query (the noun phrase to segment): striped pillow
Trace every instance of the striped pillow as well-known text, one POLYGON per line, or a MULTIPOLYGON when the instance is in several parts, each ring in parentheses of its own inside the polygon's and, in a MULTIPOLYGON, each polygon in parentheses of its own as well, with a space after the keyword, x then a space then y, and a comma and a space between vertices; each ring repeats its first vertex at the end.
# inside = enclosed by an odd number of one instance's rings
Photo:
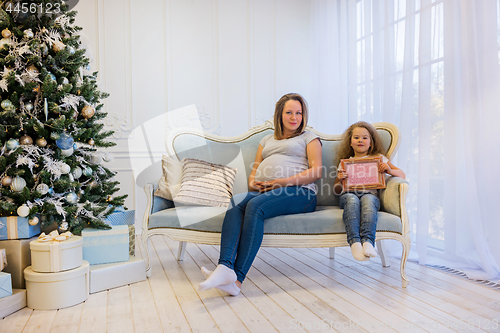
POLYGON ((204 161, 185 157, 182 161, 182 179, 180 188, 178 193, 173 200, 176 204, 179 203, 187 205, 197 205, 219 207, 228 207, 231 196, 237 170, 238 169, 218 164, 211 163, 204 161))

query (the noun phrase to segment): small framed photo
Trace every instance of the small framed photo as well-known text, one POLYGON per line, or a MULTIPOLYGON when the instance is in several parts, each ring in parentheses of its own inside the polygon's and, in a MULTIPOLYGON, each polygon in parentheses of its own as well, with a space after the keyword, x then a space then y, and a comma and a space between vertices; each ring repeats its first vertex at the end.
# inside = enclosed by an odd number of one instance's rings
POLYGON ((384 174, 379 172, 379 167, 382 162, 382 157, 373 157, 368 158, 363 158, 341 159, 341 166, 346 172, 348 176, 342 183, 344 190, 349 190, 353 191, 358 190, 363 190, 382 189, 386 188, 385 179, 384 174))

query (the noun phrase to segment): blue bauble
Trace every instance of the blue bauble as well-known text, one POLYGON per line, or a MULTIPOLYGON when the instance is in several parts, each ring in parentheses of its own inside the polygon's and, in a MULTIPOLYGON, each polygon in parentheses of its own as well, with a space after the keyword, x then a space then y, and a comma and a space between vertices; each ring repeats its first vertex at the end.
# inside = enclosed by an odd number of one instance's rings
POLYGON ((72 148, 73 146, 74 140, 72 137, 72 136, 65 132, 64 131, 56 141, 56 145, 61 149, 63 150, 72 148))
POLYGON ((69 192, 65 197, 66 201, 71 204, 76 204, 78 201, 78 196, 73 192, 69 192))
POLYGON ((17 148, 20 144, 18 140, 13 138, 11 139, 9 139, 6 144, 7 149, 12 150, 17 148))
POLYGON ((57 79, 55 75, 51 73, 48 73, 48 75, 52 81, 56 81, 57 79))

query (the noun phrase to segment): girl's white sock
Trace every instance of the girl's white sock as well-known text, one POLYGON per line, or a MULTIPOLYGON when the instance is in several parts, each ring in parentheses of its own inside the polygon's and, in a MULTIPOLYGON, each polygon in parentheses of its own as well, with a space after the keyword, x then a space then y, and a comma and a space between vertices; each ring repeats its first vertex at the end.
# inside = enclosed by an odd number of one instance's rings
POLYGON ((235 282, 237 278, 236 273, 231 269, 223 265, 219 264, 213 272, 204 282, 200 283, 199 288, 200 291, 207 290, 222 285, 226 285, 235 282))
MULTIPOLYGON (((237 296, 240 292, 240 287, 239 289, 234 281, 233 283, 229 284, 216 286, 216 288, 229 294, 232 296, 237 296)), ((201 271, 204 276, 208 279, 209 277, 213 272, 209 270, 204 267, 201 267, 201 271)))
POLYGON ((377 257, 378 255, 378 254, 373 246, 370 242, 364 242, 362 247, 363 249, 363 254, 368 257, 377 257))
POLYGON ((356 242, 351 245, 351 252, 354 258, 355 259, 359 261, 364 261, 369 260, 369 257, 365 256, 364 252, 363 251, 363 247, 360 242, 356 242))

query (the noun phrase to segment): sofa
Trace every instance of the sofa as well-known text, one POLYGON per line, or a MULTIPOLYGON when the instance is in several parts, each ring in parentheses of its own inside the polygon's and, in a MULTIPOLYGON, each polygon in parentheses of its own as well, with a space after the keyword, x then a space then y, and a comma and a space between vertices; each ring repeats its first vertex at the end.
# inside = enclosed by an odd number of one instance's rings
MULTIPOLYGON (((322 142, 323 175, 316 183, 318 187, 317 206, 315 212, 274 217, 265 221, 262 247, 304 248, 329 247, 330 258, 334 259, 335 247, 348 246, 338 195, 333 195, 333 186, 339 161, 335 156, 337 147, 341 139, 341 135, 326 135, 310 127, 306 129, 318 134, 322 142)), ((148 239, 155 235, 165 235, 179 242, 178 260, 182 260, 187 242, 216 245, 220 244, 220 232, 226 208, 222 207, 176 205, 171 201, 154 195, 158 185, 157 181, 144 186, 147 198, 147 205, 142 222, 142 241, 145 249, 146 275, 151 276, 151 257, 148 239)), ((255 127, 241 135, 233 137, 222 137, 187 128, 173 130, 166 137, 166 154, 177 159, 192 158, 233 167, 238 169, 234 182, 233 195, 248 191, 247 182, 260 140, 266 135, 273 133, 273 121, 267 121, 263 124, 255 127)), ((410 247, 409 224, 405 202, 410 185, 404 179, 386 176, 386 189, 380 190, 379 194, 381 203, 376 235, 376 245, 383 266, 387 268, 388 262, 383 247, 383 240, 390 239, 399 241, 402 245, 402 253, 400 263, 402 285, 405 289, 409 283, 405 270, 410 247)), ((400 138, 398 128, 390 123, 381 122, 373 124, 380 135, 388 158, 393 157, 398 147, 400 138)))

